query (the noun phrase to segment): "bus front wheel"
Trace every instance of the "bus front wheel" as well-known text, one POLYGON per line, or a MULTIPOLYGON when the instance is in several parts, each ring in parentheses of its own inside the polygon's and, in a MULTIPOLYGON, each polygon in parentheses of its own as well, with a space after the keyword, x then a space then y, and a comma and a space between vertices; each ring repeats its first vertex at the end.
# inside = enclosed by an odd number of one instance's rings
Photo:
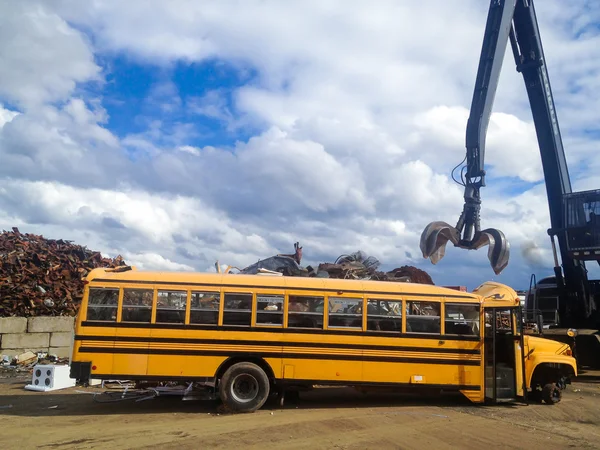
POLYGON ((554 383, 548 383, 543 387, 541 395, 543 400, 546 404, 554 404, 560 402, 562 395, 561 391, 558 386, 554 383))
POLYGON ((260 409, 268 398, 269 394, 270 386, 268 378, 262 368, 255 364, 247 362, 241 362, 233 365, 227 369, 220 381, 219 390, 220 398, 226 408, 235 412, 252 412, 260 409))

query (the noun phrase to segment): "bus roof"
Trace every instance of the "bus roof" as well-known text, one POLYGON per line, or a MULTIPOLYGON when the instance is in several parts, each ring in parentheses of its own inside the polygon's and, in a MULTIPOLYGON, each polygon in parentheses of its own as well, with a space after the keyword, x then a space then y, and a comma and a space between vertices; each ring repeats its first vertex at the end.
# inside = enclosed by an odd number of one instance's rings
POLYGON ((141 271, 135 269, 127 270, 120 270, 98 268, 91 271, 87 277, 87 281, 94 284, 127 283, 139 284, 190 285, 241 288, 245 287, 275 289, 321 290, 348 293, 360 293, 367 292, 385 295, 400 295, 407 296, 411 295, 453 298, 469 302, 482 302, 482 296, 478 293, 461 292, 453 289, 433 285, 403 282, 396 282, 365 280, 353 280, 329 278, 241 274, 226 274, 202 272, 141 271))

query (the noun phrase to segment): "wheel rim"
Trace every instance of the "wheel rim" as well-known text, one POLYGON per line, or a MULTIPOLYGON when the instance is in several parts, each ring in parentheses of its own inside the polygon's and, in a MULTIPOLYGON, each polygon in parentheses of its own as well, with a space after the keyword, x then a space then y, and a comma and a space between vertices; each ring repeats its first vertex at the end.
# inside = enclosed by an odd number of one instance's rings
POLYGON ((240 374, 235 377, 231 385, 231 395, 238 403, 247 403, 253 400, 257 397, 259 389, 259 384, 256 378, 249 374, 240 374))
POLYGON ((556 387, 552 392, 552 398, 555 402, 559 400, 560 400, 561 393, 560 392, 556 387))

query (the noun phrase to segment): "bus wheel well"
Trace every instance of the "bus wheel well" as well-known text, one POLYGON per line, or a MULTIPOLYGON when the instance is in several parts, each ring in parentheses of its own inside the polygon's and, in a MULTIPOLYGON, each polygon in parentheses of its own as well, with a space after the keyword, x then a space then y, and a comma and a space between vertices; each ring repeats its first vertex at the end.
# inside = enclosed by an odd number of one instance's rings
POLYGON ((536 366, 532 375, 530 386, 532 390, 536 390, 550 384, 556 384, 560 389, 564 388, 566 384, 570 384, 570 378, 574 376, 574 370, 569 364, 551 363, 541 363, 536 366))
POLYGON ((259 366, 265 373, 271 382, 274 380, 275 376, 273 371, 269 364, 263 359, 259 357, 243 356, 234 356, 236 357, 231 357, 224 361, 218 369, 215 377, 217 382, 221 379, 225 372, 233 365, 237 363, 244 362, 248 362, 253 363, 259 366))

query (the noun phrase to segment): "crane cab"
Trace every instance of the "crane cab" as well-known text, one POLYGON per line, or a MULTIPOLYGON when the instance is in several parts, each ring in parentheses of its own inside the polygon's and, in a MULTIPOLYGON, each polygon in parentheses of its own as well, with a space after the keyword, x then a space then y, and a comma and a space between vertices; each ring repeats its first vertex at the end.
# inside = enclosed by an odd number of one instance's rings
POLYGON ((592 190, 573 193, 565 194, 564 199, 564 222, 566 226, 567 250, 572 258, 580 260, 600 260, 600 190, 592 190))

